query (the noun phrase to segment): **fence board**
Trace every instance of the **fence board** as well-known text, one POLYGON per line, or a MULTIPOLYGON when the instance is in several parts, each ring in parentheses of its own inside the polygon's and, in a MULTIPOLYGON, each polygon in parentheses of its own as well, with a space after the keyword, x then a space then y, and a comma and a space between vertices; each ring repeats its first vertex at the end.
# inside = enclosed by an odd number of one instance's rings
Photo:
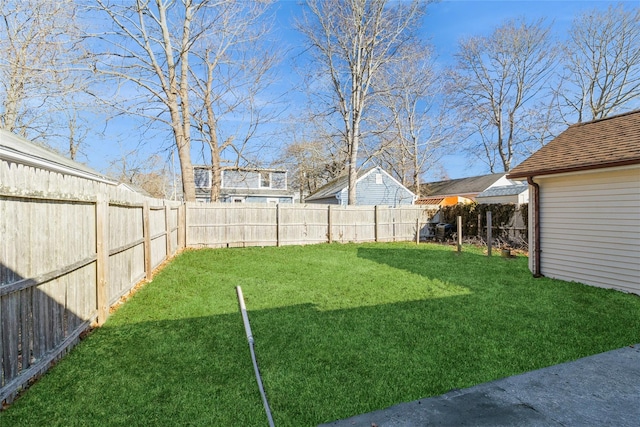
POLYGON ((31 362, 31 353, 33 334, 31 307, 30 301, 32 293, 32 289, 28 289, 19 294, 20 298, 20 316, 21 323, 20 330, 21 344, 20 342, 21 364, 21 369, 28 369, 31 362))
POLYGON ((19 355, 18 348, 18 297, 15 293, 4 297, 1 302, 1 311, 4 318, 2 324, 2 350, 3 370, 4 378, 12 378, 18 375, 18 359, 19 355))

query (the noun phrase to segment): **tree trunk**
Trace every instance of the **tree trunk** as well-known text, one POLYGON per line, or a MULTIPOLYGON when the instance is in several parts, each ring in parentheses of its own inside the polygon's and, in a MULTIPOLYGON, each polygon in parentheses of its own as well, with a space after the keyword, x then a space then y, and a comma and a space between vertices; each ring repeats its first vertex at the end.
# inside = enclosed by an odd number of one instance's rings
POLYGON ((196 201, 195 192, 194 172, 191 160, 190 146, 190 142, 185 140, 182 134, 179 138, 176 134, 176 138, 178 149, 178 153, 181 169, 182 179, 183 197, 184 201, 191 202, 196 201))
POLYGON ((221 162, 220 155, 217 142, 213 141, 210 145, 211 157, 212 175, 212 179, 210 197, 210 202, 217 202, 220 200, 221 182, 221 162))
POLYGON ((357 183, 357 167, 359 139, 359 120, 354 120, 353 129, 351 136, 351 143, 349 153, 349 160, 348 175, 349 179, 348 192, 348 205, 357 205, 357 189, 356 191, 357 183))

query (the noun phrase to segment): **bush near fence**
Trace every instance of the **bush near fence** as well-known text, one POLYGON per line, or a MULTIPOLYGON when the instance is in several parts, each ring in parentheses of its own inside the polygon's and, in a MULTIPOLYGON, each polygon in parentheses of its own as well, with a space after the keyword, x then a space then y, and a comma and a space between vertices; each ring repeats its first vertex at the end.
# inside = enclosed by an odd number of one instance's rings
POLYGON ((462 233, 465 238, 478 238, 483 239, 486 235, 486 213, 490 211, 492 218, 492 234, 494 238, 506 243, 516 244, 519 246, 526 243, 528 236, 528 204, 524 204, 517 206, 514 204, 483 204, 471 203, 469 204, 459 204, 452 206, 441 207, 440 216, 441 222, 456 224, 458 215, 462 217, 462 233))

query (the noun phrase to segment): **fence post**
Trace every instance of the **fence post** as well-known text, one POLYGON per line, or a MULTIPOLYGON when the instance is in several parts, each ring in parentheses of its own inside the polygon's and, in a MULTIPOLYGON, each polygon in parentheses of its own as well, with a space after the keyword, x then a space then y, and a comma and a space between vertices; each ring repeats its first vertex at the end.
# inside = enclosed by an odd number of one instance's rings
POLYGON ((482 235, 481 216, 480 212, 478 215, 477 224, 477 231, 476 235, 477 237, 481 237, 482 235))
POLYGON ((378 226, 379 220, 379 206, 375 204, 374 209, 374 238, 375 242, 379 242, 379 230, 378 226))
POLYGON ((420 220, 418 217, 416 220, 416 244, 419 244, 420 238, 420 220))
POLYGON ((457 216, 457 251, 459 254, 462 250, 462 216, 457 216))
POLYGON ((108 314, 108 293, 107 288, 109 279, 108 277, 109 271, 108 267, 109 261, 109 242, 108 238, 109 205, 108 201, 104 194, 98 194, 96 202, 96 275, 96 292, 97 314, 97 321, 98 325, 102 325, 106 321, 108 314))
POLYGON ((329 205, 328 208, 328 231, 327 233, 328 243, 332 243, 332 205, 329 205))
POLYGON ((164 211, 165 219, 166 241, 166 254, 165 259, 167 259, 171 256, 172 252, 171 241, 171 230, 170 215, 171 211, 169 206, 167 205, 165 200, 165 207, 164 211))
POLYGON ((279 247, 280 245, 280 203, 276 204, 276 246, 279 247))
POLYGON ((150 215, 149 202, 145 201, 143 204, 143 210, 142 214, 143 226, 144 252, 145 276, 147 280, 151 280, 151 271, 152 267, 151 254, 151 247, 150 224, 150 215))
POLYGON ((491 257, 492 255, 492 215, 491 211, 487 211, 486 213, 487 231, 487 240, 488 256, 491 257))

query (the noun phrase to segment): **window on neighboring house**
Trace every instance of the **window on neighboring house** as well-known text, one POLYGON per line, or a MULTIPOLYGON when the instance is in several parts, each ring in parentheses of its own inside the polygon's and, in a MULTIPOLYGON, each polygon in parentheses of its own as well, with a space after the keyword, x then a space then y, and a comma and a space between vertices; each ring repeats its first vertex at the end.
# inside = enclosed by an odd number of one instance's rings
POLYGON ((278 189, 286 189, 287 187, 286 179, 287 175, 286 172, 272 172, 271 175, 271 188, 278 189))
POLYGON ((209 169, 201 168, 194 168, 194 182, 196 188, 211 188, 211 172, 209 169))
POLYGON ((270 172, 261 172, 260 175, 260 187, 263 188, 270 188, 271 186, 270 172))

